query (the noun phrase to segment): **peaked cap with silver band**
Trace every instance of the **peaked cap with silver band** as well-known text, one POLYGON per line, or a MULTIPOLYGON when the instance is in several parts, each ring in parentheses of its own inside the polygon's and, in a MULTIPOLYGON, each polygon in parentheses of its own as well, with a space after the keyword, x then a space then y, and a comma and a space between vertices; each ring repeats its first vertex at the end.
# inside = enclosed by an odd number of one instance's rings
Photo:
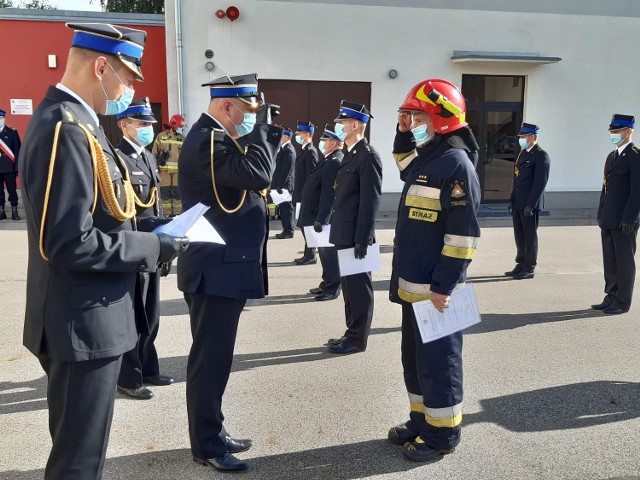
POLYGON ((129 118, 146 122, 153 123, 158 122, 153 115, 148 96, 133 101, 125 111, 115 116, 118 121, 124 118, 129 118))
POLYGON ((358 120, 364 123, 368 123, 371 118, 374 118, 370 113, 366 106, 350 101, 342 100, 340 107, 339 115, 334 119, 334 122, 351 118, 358 120))
POLYGON ((237 98, 257 108, 259 102, 258 81, 258 77, 256 73, 251 74, 228 76, 221 77, 202 85, 210 88, 210 98, 237 98))

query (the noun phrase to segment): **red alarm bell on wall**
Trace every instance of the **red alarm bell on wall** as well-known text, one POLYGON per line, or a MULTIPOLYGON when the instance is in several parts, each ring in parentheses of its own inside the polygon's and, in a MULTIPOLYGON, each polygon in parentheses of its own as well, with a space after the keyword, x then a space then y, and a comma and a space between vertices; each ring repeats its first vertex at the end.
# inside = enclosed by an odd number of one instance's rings
POLYGON ((234 6, 231 6, 227 8, 226 13, 227 18, 232 22, 238 19, 240 15, 240 12, 238 8, 234 6))
POLYGON ((215 14, 217 17, 221 19, 225 17, 226 15, 225 11, 221 9, 218 9, 215 14))

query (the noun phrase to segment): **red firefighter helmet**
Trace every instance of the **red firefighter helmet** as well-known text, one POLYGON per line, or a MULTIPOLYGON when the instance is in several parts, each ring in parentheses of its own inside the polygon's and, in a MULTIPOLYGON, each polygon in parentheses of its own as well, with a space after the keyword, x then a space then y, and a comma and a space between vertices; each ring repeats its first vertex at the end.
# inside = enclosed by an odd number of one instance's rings
POLYGON ((408 94, 399 109, 401 111, 421 111, 429 114, 432 118, 436 133, 442 134, 452 132, 466 126, 466 108, 464 98, 458 88, 446 80, 438 79, 427 79, 414 86, 408 94))
POLYGON ((169 123, 170 127, 175 130, 176 129, 180 127, 184 127, 186 124, 184 117, 180 115, 176 114, 177 115, 174 115, 170 118, 169 123))

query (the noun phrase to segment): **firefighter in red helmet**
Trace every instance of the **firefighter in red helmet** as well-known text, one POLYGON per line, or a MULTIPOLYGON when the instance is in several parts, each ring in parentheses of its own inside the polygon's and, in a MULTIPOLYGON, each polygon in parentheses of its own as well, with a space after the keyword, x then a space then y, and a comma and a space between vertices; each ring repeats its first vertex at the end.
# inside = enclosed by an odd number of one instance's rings
POLYGON ((429 299, 441 313, 448 307, 452 291, 465 281, 467 267, 474 255, 480 234, 477 216, 480 199, 480 187, 474 165, 477 155, 478 146, 465 120, 466 106, 460 91, 448 81, 430 78, 413 87, 400 107, 394 147, 394 154, 404 185, 399 207, 394 244, 393 268, 390 289, 390 301, 402 305, 402 362, 410 406, 409 420, 389 430, 388 438, 391 442, 403 446, 403 455, 409 460, 425 462, 435 461, 452 452, 460 441, 461 406, 463 397, 462 382, 462 333, 458 332, 425 344, 421 340, 412 303, 429 299))
POLYGON ((184 130, 186 123, 183 116, 176 114, 169 119, 169 123, 164 125, 165 129, 157 135, 152 148, 152 152, 157 159, 161 178, 161 196, 165 214, 169 216, 174 216, 181 213, 181 203, 178 190, 178 158, 184 139, 184 130))

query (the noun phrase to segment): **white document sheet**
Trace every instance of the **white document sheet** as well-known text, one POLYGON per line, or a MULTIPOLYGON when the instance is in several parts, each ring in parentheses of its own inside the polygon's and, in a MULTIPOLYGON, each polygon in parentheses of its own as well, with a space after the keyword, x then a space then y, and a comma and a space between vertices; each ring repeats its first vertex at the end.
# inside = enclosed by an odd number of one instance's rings
POLYGON ((295 219, 296 221, 299 217, 299 215, 301 208, 301 203, 299 202, 296 203, 295 212, 295 219))
POLYGON ((171 222, 160 226, 153 230, 153 233, 164 233, 174 236, 188 236, 192 242, 205 242, 226 244, 215 229, 203 216, 210 207, 206 206, 201 203, 199 203, 188 210, 173 218, 171 222))
POLYGON ((305 226, 304 230, 306 242, 308 247, 312 248, 321 247, 330 247, 334 245, 329 242, 330 230, 330 225, 324 225, 322 232, 316 232, 312 226, 305 226))
POLYGON ((292 199, 291 193, 288 190, 284 189, 281 191, 284 193, 280 194, 275 190, 271 190, 270 192, 271 198, 274 204, 277 205, 282 204, 280 203, 291 201, 292 199))
POLYGON ((472 285, 468 284, 458 288, 452 292, 448 308, 442 313, 435 308, 430 300, 413 303, 413 307, 423 343, 427 343, 457 332, 480 322, 481 319, 472 285))
POLYGON ((356 259, 354 255, 354 248, 337 250, 341 278, 342 277, 359 273, 377 271, 381 269, 380 254, 379 244, 375 243, 375 244, 368 246, 367 253, 364 259, 356 259))

